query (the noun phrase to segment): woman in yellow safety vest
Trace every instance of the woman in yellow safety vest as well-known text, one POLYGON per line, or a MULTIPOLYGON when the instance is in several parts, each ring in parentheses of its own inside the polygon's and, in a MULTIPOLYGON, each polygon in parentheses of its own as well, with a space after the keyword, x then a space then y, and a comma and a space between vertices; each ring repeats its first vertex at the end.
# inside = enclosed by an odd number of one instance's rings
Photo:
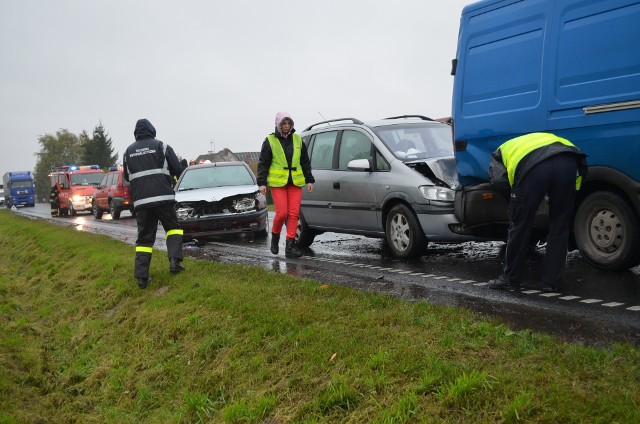
POLYGON ((276 127, 274 133, 269 134, 263 142, 259 159, 257 180, 262 194, 266 195, 267 186, 269 186, 275 209, 275 216, 272 224, 270 249, 273 254, 278 254, 279 250, 278 244, 282 228, 285 223, 287 227, 285 257, 298 257, 302 255, 295 243, 296 231, 299 219, 300 207, 302 196, 302 187, 307 186, 308 191, 312 192, 314 180, 306 147, 299 135, 295 134, 294 123, 290 115, 286 112, 277 112, 275 120, 276 127))

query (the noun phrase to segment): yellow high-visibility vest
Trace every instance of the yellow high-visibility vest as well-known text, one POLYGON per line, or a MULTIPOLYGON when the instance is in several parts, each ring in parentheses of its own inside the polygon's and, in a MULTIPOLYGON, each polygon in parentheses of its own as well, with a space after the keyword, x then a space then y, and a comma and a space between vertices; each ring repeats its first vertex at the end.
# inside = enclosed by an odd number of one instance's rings
MULTIPOLYGON (((531 133, 511 139, 502 144, 498 149, 501 151, 503 163, 507 170, 509 182, 512 187, 514 183, 516 169, 519 162, 529 153, 541 147, 558 142, 571 147, 577 147, 568 140, 549 133, 531 133)), ((579 174, 576 178, 576 190, 580 189, 582 178, 579 174)))
POLYGON ((287 162, 284 150, 279 140, 274 134, 270 134, 268 137, 272 153, 272 159, 267 178, 267 185, 271 187, 282 187, 286 185, 289 179, 289 173, 295 186, 302 187, 305 185, 305 179, 300 162, 302 146, 302 138, 297 134, 293 134, 293 154, 291 167, 287 162))

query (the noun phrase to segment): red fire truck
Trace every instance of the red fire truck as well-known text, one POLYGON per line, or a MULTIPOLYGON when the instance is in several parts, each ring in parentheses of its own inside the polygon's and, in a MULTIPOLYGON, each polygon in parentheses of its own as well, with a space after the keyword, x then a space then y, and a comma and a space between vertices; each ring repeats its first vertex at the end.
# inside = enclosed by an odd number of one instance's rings
POLYGON ((74 217, 79 211, 92 211, 92 204, 93 196, 97 186, 104 177, 104 173, 98 165, 77 166, 73 165, 57 167, 49 174, 52 187, 56 185, 57 193, 57 201, 59 205, 59 216, 66 216, 69 214, 74 217))

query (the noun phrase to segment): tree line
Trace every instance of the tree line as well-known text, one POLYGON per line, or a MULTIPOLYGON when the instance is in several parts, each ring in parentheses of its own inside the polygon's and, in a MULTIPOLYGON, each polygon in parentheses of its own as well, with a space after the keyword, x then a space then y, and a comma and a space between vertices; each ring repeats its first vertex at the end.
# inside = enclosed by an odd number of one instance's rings
POLYGON ((48 199, 50 187, 49 173, 56 167, 67 165, 98 165, 105 170, 116 164, 118 154, 113 151, 112 142, 101 122, 95 127, 91 136, 84 129, 78 136, 66 129, 60 129, 54 134, 46 134, 37 138, 41 148, 36 154, 37 160, 34 172, 34 181, 36 189, 36 195, 38 199, 48 199))

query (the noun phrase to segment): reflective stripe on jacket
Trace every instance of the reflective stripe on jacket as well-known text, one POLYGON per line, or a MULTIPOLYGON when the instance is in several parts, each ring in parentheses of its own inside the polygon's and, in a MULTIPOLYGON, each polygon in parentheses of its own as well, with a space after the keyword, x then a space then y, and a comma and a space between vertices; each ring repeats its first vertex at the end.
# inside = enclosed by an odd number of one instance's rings
POLYGON ((284 150, 279 140, 274 134, 270 134, 268 137, 272 153, 272 158, 267 178, 267 185, 271 187, 282 187, 286 186, 289 180, 289 175, 291 175, 291 179, 294 185, 302 188, 305 184, 305 179, 300 162, 302 143, 302 138, 297 134, 292 134, 293 148, 292 165, 288 164, 284 150))
MULTIPOLYGON (((499 148, 502 157, 502 161, 507 170, 508 178, 510 186, 514 186, 516 169, 523 158, 532 152, 543 147, 558 143, 567 146, 557 153, 564 151, 581 154, 578 148, 571 142, 561 137, 548 133, 532 133, 511 139, 502 144, 499 148)), ((576 176, 576 190, 580 189, 582 178, 581 174, 576 176)))
POLYGON ((158 206, 175 202, 175 195, 172 185, 173 178, 168 160, 176 156, 172 149, 160 140, 149 138, 137 141, 128 147, 124 155, 123 164, 126 169, 126 176, 131 185, 134 209, 158 206))

